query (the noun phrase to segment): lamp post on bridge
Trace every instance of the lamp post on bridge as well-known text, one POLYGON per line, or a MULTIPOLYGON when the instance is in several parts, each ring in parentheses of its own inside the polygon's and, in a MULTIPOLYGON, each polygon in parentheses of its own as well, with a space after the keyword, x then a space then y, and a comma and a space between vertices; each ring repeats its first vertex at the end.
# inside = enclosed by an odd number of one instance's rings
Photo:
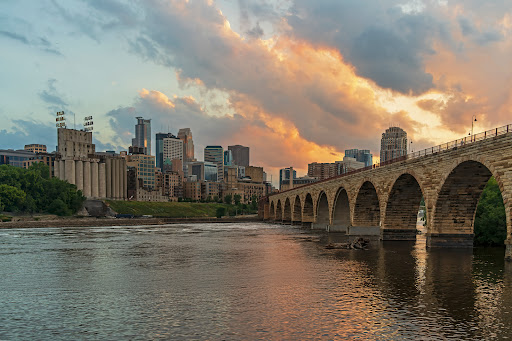
POLYGON ((468 135, 472 136, 471 137, 471 140, 473 140, 474 123, 475 122, 477 121, 476 116, 477 115, 473 115, 472 118, 472 126, 471 131, 468 135))

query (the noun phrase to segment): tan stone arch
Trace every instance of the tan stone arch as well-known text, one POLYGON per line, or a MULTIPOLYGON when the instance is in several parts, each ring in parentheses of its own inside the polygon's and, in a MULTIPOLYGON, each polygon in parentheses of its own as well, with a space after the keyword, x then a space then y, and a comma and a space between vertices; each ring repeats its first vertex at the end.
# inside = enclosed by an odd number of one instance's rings
POLYGON ((275 220, 275 214, 276 206, 274 202, 274 200, 271 200, 269 212, 270 212, 270 220, 275 220))
POLYGON ((291 223, 292 219, 292 213, 291 202, 288 196, 284 200, 285 202, 283 208, 283 222, 291 223))
POLYGON ((313 196, 310 192, 305 192, 302 207, 302 222, 305 223, 314 223, 315 219, 315 204, 316 204, 315 200, 313 196))
POLYGON ((375 187, 375 180, 370 177, 363 177, 358 183, 359 185, 355 188, 358 188, 357 192, 351 206, 351 210, 352 226, 374 227, 379 226, 379 228, 381 223, 382 201, 382 194, 377 185, 375 187), (374 191, 375 196, 368 196, 374 191))
POLYGON ((278 199, 277 201, 276 210, 275 220, 281 222, 283 217, 283 204, 281 200, 282 199, 278 199))
POLYGON ((326 230, 330 224, 330 206, 327 195, 327 194, 324 190, 319 191, 316 199, 315 212, 315 221, 312 225, 312 228, 315 229, 326 230))
POLYGON ((302 222, 302 202, 300 195, 296 194, 293 200, 292 211, 292 222, 302 222))
POLYGON ((499 164, 499 161, 491 160, 492 156, 481 155, 476 157, 468 156, 463 156, 456 158, 446 167, 448 171, 444 173, 437 184, 432 212, 431 216, 427 216, 428 223, 427 246, 432 247, 445 246, 472 247, 473 243, 474 223, 477 205, 483 190, 489 178, 494 175, 500 189, 504 202, 507 227, 507 244, 510 244, 512 231, 511 213, 510 195, 512 188, 511 178, 506 172, 501 172, 495 164, 499 164), (453 189, 460 188, 455 194, 453 189), (478 172, 474 169, 482 168, 478 172))
POLYGON ((348 192, 344 184, 338 184, 338 185, 332 200, 331 220, 331 224, 328 231, 337 232, 344 232, 346 233, 351 225, 351 216, 350 201, 348 192))
POLYGON ((381 213, 381 240, 416 240, 416 232, 417 216, 422 196, 424 196, 422 180, 417 177, 416 172, 405 169, 397 173, 393 178, 384 199, 383 211, 381 213))

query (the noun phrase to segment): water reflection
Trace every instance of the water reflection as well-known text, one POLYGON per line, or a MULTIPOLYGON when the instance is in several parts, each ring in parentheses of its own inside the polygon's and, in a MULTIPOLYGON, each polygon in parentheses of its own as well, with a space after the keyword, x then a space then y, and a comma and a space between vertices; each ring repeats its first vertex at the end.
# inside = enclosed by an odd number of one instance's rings
POLYGON ((447 250, 426 250, 424 237, 419 236, 417 242, 381 242, 373 239, 368 250, 326 250, 326 243, 347 241, 348 237, 337 234, 325 234, 289 227, 255 224, 193 224, 180 226, 119 228, 4 230, 0 237, 0 322, 0 339, 38 338, 47 339, 334 339, 503 339, 512 334, 512 266, 504 261, 503 249, 447 250))

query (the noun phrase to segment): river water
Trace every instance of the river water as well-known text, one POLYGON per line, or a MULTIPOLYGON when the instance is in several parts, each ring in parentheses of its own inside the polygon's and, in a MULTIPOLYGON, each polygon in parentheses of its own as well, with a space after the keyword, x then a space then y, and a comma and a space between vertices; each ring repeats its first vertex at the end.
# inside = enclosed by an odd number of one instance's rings
POLYGON ((305 230, 287 225, 249 224, 201 224, 135 227, 10 229, 0 230, 0 340, 36 339, 41 340, 140 340, 157 339, 188 340, 237 340, 376 339, 380 340, 475 339, 505 339, 512 336, 512 268, 505 262, 503 249, 448 250, 425 250, 425 239, 419 236, 417 242, 371 242, 369 250, 326 250, 326 243, 345 241, 349 237, 305 230))

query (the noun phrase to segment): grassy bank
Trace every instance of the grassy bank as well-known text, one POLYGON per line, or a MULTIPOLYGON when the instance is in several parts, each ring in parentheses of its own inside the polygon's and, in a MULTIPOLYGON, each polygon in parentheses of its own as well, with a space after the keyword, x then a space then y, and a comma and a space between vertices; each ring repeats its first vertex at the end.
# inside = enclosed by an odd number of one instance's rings
POLYGON ((228 208, 230 205, 215 203, 202 203, 180 202, 147 202, 125 201, 105 201, 115 211, 120 214, 132 214, 136 216, 151 215, 155 217, 171 217, 175 218, 188 217, 215 217, 217 208, 222 207, 228 208))

